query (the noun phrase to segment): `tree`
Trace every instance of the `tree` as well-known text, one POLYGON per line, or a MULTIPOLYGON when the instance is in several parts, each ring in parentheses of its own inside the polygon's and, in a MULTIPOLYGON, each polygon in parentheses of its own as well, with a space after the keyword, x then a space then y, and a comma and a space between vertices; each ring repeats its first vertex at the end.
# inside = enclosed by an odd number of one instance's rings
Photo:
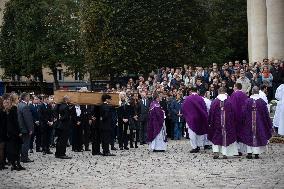
POLYGON ((5 73, 9 76, 14 74, 26 76, 38 76, 42 82, 42 67, 48 67, 51 69, 54 79, 56 88, 59 88, 57 77, 57 67, 58 63, 63 63, 70 67, 70 73, 80 71, 84 68, 82 60, 82 52, 79 46, 80 42, 80 29, 79 22, 80 20, 78 16, 79 6, 78 2, 74 0, 11 0, 6 4, 6 8, 4 14, 4 21, 1 32, 1 55, 0 53, 1 64, 5 69, 5 73))
POLYGON ((238 0, 230 1, 230 3, 225 0, 211 0, 209 1, 204 1, 205 6, 210 16, 206 24, 206 30, 207 42, 205 50, 206 51, 206 55, 202 61, 204 64, 209 63, 215 62, 219 63, 223 63, 229 60, 237 60, 240 58, 247 59, 248 55, 247 48, 247 40, 248 42, 247 33, 247 8, 246 1, 238 0))
POLYGON ((83 39, 85 43, 85 57, 91 62, 102 72, 111 74, 120 73, 126 70, 133 72, 141 71, 145 73, 150 70, 164 66, 180 66, 186 63, 192 63, 200 53, 206 42, 205 38, 204 25, 206 18, 206 13, 201 5, 198 1, 190 1, 182 0, 178 1, 168 0, 146 1, 113 1, 115 0, 91 1, 85 0, 84 9, 82 18, 83 26, 85 33, 83 39))

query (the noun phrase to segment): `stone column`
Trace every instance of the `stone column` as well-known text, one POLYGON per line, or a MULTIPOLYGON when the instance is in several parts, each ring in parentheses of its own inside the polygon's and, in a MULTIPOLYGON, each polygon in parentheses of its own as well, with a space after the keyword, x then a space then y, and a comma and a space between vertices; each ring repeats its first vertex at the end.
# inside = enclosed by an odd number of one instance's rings
POLYGON ((267 26, 268 46, 268 57, 271 58, 280 59, 284 59, 284 0, 266 0, 267 14, 267 26))
POLYGON ((267 31, 267 21, 266 4, 266 0, 247 0, 247 7, 248 29, 248 45, 249 57, 250 61, 262 61, 262 59, 268 56, 268 52, 267 31))

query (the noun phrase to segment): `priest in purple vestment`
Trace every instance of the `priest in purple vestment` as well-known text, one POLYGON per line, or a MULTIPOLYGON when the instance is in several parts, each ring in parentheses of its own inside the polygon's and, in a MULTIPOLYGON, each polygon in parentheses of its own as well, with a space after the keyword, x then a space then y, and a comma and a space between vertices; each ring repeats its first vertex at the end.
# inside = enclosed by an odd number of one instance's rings
POLYGON ((196 153, 200 151, 200 147, 203 147, 205 142, 207 131, 208 133, 208 114, 206 104, 203 98, 196 93, 197 89, 196 88, 192 88, 192 94, 186 98, 183 104, 182 105, 182 113, 186 122, 188 129, 189 136, 191 145, 193 149, 189 152, 192 153, 196 153))
POLYGON ((242 123, 242 117, 241 111, 242 113, 242 108, 245 102, 248 98, 248 96, 242 90, 242 84, 240 83, 235 83, 234 87, 234 91, 231 95, 229 100, 231 102, 235 117, 235 121, 234 121, 237 133, 238 150, 238 154, 241 156, 244 151, 245 153, 245 146, 240 143, 239 144, 239 140, 240 136, 238 136, 238 131, 242 123))
POLYGON ((236 130, 234 122, 234 117, 235 117, 232 105, 226 93, 226 88, 220 87, 218 91, 218 95, 216 99, 212 102, 209 113, 209 120, 208 138, 212 143, 212 147, 214 154, 214 159, 218 159, 220 153, 222 154, 224 159, 230 156, 238 155, 238 151, 237 138, 236 130))
POLYGON ((258 159, 261 153, 265 152, 268 142, 272 135, 272 123, 268 111, 266 102, 260 98, 259 89, 256 85, 252 90, 252 94, 250 98, 246 100, 244 107, 243 105, 242 117, 243 117, 241 126, 239 129, 240 142, 246 145, 247 157, 248 159, 252 159, 252 154, 254 154, 256 159, 258 159))
POLYGON ((154 93, 153 97, 153 101, 150 105, 149 115, 148 119, 147 138, 147 140, 149 143, 150 150, 152 150, 155 152, 161 152, 166 150, 167 145, 165 124, 164 125, 165 114, 161 106, 160 105, 160 96, 158 93, 154 93))

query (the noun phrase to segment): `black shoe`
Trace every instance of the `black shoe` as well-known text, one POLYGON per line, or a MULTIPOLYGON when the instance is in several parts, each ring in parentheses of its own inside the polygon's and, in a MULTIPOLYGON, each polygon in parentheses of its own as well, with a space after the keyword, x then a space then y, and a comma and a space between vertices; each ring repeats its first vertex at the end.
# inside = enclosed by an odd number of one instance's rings
POLYGON ((121 150, 123 150, 123 147, 118 148, 121 150))
POLYGON ((129 148, 128 147, 124 147, 125 150, 129 150, 129 148))
POLYGON ((252 155, 247 155, 246 158, 248 159, 252 159, 252 155))
POLYGON ((248 153, 246 157, 248 159, 252 159, 252 154, 250 153, 248 153))
POLYGON ((141 142, 140 145, 144 145, 145 144, 141 142))
POLYGON ((96 153, 92 153, 92 155, 104 155, 100 152, 96 153))
POLYGON ((242 156, 243 154, 240 152, 238 152, 238 156, 242 156))
POLYGON ((63 159, 71 159, 73 158, 68 156, 64 155, 66 156, 55 156, 56 158, 63 159))
POLYGON ((30 153, 33 153, 33 151, 34 150, 30 149, 30 153))
POLYGON ((138 148, 137 144, 136 146, 135 144, 135 148, 138 148))
POLYGON ((153 150, 153 152, 165 152, 165 150, 153 150))
POLYGON ((259 159, 259 154, 255 154, 255 159, 259 159))
POLYGON ((204 150, 211 150, 212 148, 213 147, 209 145, 205 145, 204 148, 204 150))
POLYGON ((196 148, 191 150, 190 153, 198 153, 200 150, 200 148, 198 147, 196 148))
POLYGON ((134 148, 134 146, 132 145, 130 145, 130 148, 134 148))
POLYGON ((86 148, 85 151, 92 151, 88 148, 86 148))
POLYGON ((47 153, 45 154, 53 154, 53 151, 52 153, 50 150, 45 152, 47 153))
POLYGON ((111 146, 111 150, 116 151, 117 149, 118 148, 112 147, 111 146))
POLYGON ((9 169, 3 165, 3 166, 0 167, 0 171, 1 170, 9 169))
POLYGON ((22 160, 23 163, 29 163, 34 162, 34 160, 28 159, 26 160, 22 160))
POLYGON ((23 167, 23 166, 19 164, 17 165, 18 171, 25 170, 27 169, 23 167))
POLYGON ((218 159, 219 157, 219 155, 215 155, 214 154, 213 159, 218 159))
POLYGON ((115 154, 107 153, 105 154, 102 155, 104 156, 117 156, 115 154))
POLYGON ((18 167, 16 166, 12 166, 11 169, 11 171, 17 170, 18 172, 18 167))
POLYGON ((225 155, 223 155, 223 159, 227 159, 227 156, 225 155))

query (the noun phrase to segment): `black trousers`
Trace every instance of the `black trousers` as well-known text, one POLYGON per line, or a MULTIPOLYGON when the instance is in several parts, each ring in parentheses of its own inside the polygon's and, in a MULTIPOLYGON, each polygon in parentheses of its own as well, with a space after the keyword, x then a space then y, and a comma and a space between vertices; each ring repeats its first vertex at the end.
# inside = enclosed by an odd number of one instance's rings
POLYGON ((90 126, 88 122, 84 122, 86 123, 83 123, 83 141, 85 148, 85 149, 89 149, 90 137, 91 133, 90 128, 90 126))
POLYGON ((23 143, 21 149, 21 160, 23 161, 27 161, 29 159, 28 156, 29 147, 31 136, 27 133, 22 135, 22 139, 23 143))
POLYGON ((63 123, 64 125, 61 130, 59 130, 57 131, 58 135, 58 137, 56 145, 56 149, 55 156, 65 156, 66 154, 66 150, 67 142, 69 138, 70 134, 70 131, 69 124, 63 123))
POLYGON ((4 155, 5 143, 4 142, 0 142, 0 170, 3 166, 4 168, 5 162, 5 153, 4 155))
POLYGON ((118 132, 119 135, 118 136, 119 147, 122 148, 124 147, 125 148, 128 146, 129 136, 127 132, 129 128, 129 124, 125 123, 124 124, 120 123, 118 126, 119 131, 118 132))
POLYGON ((44 152, 46 152, 50 151, 50 141, 52 140, 50 140, 52 133, 53 129, 54 128, 50 126, 46 124, 45 126, 44 124, 41 128, 42 134, 41 139, 42 137, 42 148, 44 152))
POLYGON ((146 143, 147 137, 147 121, 141 121, 140 124, 140 143, 146 143))
POLYGON ((130 146, 133 147, 133 143, 134 141, 136 147, 137 145, 137 144, 139 140, 139 134, 140 130, 139 129, 133 130, 135 129, 130 129, 130 146))
POLYGON ((99 128, 93 128, 91 133, 92 149, 92 154, 95 154, 100 153, 100 148, 101 140, 102 136, 101 138, 101 132, 99 128))
POLYGON ((36 146, 36 150, 38 150, 42 147, 42 143, 40 142, 42 142, 41 135, 42 135, 41 130, 41 126, 39 125, 34 124, 34 132, 31 136, 29 147, 31 149, 33 149, 33 144, 35 140, 36 146))
POLYGON ((167 133, 167 137, 172 138, 174 138, 173 133, 173 128, 171 120, 168 118, 166 118, 165 121, 166 129, 167 133))
POLYGON ((10 163, 15 162, 20 161, 21 148, 22 142, 22 138, 21 138, 17 136, 13 137, 11 137, 7 140, 6 145, 7 158, 10 163))
POLYGON ((82 141, 83 137, 83 129, 81 125, 77 126, 79 125, 75 125, 74 127, 73 125, 72 138, 72 150, 75 151, 80 151, 82 150, 83 140, 82 141))
POLYGON ((111 138, 111 131, 105 130, 101 130, 101 136, 102 142, 103 154, 107 154, 110 153, 109 146, 110 146, 111 138))

